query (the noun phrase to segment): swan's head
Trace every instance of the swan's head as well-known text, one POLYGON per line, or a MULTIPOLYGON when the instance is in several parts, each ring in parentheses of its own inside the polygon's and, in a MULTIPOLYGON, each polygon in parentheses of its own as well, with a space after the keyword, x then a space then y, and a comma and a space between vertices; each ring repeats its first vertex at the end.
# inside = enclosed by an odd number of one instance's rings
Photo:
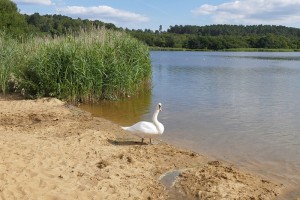
POLYGON ((160 103, 158 103, 157 108, 157 110, 162 111, 162 104, 160 103))

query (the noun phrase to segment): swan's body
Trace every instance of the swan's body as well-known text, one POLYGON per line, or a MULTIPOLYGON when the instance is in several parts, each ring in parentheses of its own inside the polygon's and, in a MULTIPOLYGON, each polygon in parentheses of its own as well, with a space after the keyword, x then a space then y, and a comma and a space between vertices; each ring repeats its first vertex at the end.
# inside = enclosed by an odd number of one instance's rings
POLYGON ((144 139, 145 138, 150 138, 150 144, 152 138, 155 138, 163 134, 164 130, 164 128, 163 124, 158 121, 157 118, 162 106, 161 103, 159 103, 156 108, 152 118, 152 122, 141 121, 129 127, 121 127, 125 130, 132 133, 132 134, 142 138, 142 144, 144 139))

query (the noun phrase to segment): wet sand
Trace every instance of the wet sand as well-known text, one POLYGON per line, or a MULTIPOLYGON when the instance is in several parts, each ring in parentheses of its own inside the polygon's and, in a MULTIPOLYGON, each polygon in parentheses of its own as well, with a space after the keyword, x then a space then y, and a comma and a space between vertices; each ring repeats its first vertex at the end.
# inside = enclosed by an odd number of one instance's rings
POLYGON ((217 199, 277 199, 279 195, 283 194, 285 187, 281 184, 238 169, 230 164, 210 159, 194 152, 176 147, 157 140, 151 145, 147 144, 141 145, 140 140, 123 131, 118 125, 103 119, 93 117, 88 113, 55 99, 23 100, 5 99, 1 96, 0 104, 0 199, 81 199, 217 199))

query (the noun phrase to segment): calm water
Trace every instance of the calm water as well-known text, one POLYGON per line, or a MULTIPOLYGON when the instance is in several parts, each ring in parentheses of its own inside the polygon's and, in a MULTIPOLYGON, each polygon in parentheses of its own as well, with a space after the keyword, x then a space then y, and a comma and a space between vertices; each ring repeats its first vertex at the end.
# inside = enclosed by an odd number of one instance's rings
POLYGON ((153 71, 153 89, 151 93, 144 94, 137 98, 131 98, 123 102, 104 102, 98 105, 89 106, 87 105, 82 107, 98 116, 109 119, 121 125, 129 125, 140 120, 150 120, 156 103, 162 102, 164 111, 159 114, 159 119, 165 126, 165 132, 162 138, 171 143, 184 147, 221 159, 229 161, 237 165, 259 173, 265 176, 278 179, 294 189, 294 193, 300 194, 300 53, 296 53, 228 52, 151 52, 153 71))

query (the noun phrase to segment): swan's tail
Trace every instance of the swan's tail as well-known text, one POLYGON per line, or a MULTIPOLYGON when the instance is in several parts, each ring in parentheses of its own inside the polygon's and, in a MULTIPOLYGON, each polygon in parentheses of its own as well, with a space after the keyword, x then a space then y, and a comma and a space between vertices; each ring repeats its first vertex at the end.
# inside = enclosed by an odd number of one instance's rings
POLYGON ((131 127, 120 127, 124 130, 127 130, 131 127))

